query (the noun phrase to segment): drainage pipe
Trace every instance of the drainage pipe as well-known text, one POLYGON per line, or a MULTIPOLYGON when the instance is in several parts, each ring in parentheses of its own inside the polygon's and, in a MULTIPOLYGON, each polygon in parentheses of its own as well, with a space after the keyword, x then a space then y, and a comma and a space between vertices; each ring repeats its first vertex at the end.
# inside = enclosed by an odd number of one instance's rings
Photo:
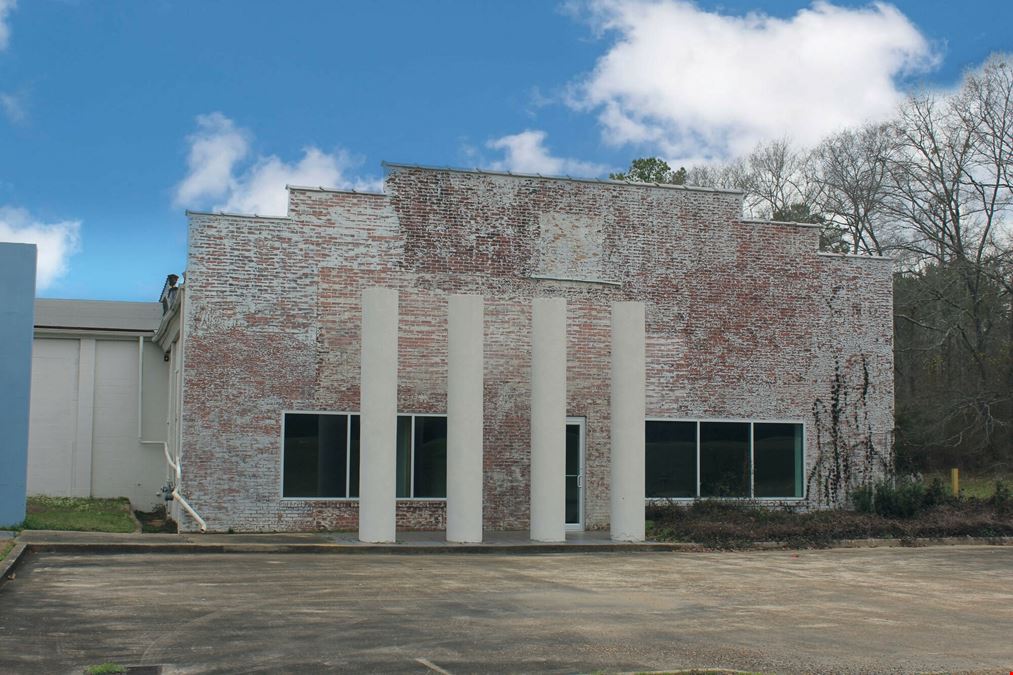
POLYGON ((207 526, 204 520, 178 491, 178 486, 181 480, 181 466, 172 460, 167 443, 163 443, 163 447, 166 460, 174 472, 175 482, 171 495, 181 506, 198 524, 201 532, 206 532, 207 526))

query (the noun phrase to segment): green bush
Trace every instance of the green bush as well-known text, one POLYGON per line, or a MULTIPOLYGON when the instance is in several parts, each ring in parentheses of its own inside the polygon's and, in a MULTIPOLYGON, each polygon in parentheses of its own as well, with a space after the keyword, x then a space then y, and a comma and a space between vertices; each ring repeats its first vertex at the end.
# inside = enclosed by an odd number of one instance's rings
POLYGON ((1013 507, 1013 499, 1010 488, 1006 482, 1002 480, 996 480, 995 491, 992 500, 997 515, 1004 516, 1010 512, 1013 507))
POLYGON ((941 480, 936 479, 927 487, 920 481, 913 479, 902 479, 895 482, 882 481, 873 485, 863 485, 856 488, 849 495, 853 511, 865 514, 874 514, 887 518, 912 518, 924 510, 947 503, 946 487, 941 480))
POLYGON ((936 476, 929 485, 925 493, 924 505, 929 508, 947 503, 950 498, 946 485, 940 477, 936 476))
POLYGON ((855 512, 870 514, 874 512, 874 491, 871 485, 866 484, 859 487, 852 491, 850 495, 850 500, 855 512))
POLYGON ((878 483, 875 488, 874 503, 875 513, 886 518, 911 518, 918 514, 926 505, 926 489, 922 483, 912 480, 899 480, 892 484, 886 481, 878 483))

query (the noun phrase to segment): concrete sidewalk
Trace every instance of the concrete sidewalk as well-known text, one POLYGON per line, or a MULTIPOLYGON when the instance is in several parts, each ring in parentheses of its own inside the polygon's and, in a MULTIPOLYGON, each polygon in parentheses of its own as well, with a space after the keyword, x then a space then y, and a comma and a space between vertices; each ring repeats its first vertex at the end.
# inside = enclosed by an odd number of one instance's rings
MULTIPOLYGON (((14 541, 34 551, 137 553, 149 552, 228 553, 388 553, 392 554, 489 553, 537 554, 554 553, 663 552, 712 550, 701 544, 686 542, 667 542, 652 540, 636 543, 612 541, 606 531, 567 532, 566 542, 548 543, 530 541, 528 531, 486 532, 483 544, 460 544, 447 542, 443 531, 400 531, 394 544, 361 543, 354 532, 208 534, 192 533, 171 534, 159 533, 115 533, 37 530, 22 530, 14 541)), ((829 548, 878 548, 971 545, 1013 546, 1013 537, 947 537, 932 539, 861 539, 839 540, 829 548)), ((756 542, 743 549, 762 550, 778 550, 796 548, 779 542, 756 542)))
POLYGON ((533 542, 526 531, 486 533, 484 542, 480 544, 448 544, 442 531, 416 532, 399 532, 396 544, 369 544, 358 541, 356 532, 224 534, 159 534, 79 532, 38 530, 23 530, 15 541, 35 551, 69 552, 102 550, 111 553, 139 552, 240 553, 382 553, 401 554, 424 553, 507 553, 524 554, 602 552, 653 552, 702 550, 697 544, 650 541, 640 543, 612 542, 608 532, 568 532, 566 542, 552 543, 533 542))

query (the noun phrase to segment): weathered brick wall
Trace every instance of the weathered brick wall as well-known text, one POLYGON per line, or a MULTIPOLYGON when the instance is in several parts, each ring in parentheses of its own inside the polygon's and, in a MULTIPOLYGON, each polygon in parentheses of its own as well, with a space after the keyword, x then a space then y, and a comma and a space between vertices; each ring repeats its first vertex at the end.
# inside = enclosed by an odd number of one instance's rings
MULTIPOLYGON (((893 424, 891 270, 889 261, 817 254, 818 233, 812 228, 740 220, 741 197, 735 193, 392 167, 384 196, 291 189, 288 219, 192 214, 187 281, 183 491, 214 530, 355 529, 355 501, 280 500, 281 420, 283 410, 358 411, 360 291, 379 284, 401 290, 398 405, 400 412, 443 413, 446 407, 446 293, 476 292, 486 296, 485 381, 485 525, 492 529, 524 529, 529 523, 530 299, 544 294, 568 298, 568 415, 586 418, 585 522, 589 528, 607 527, 609 503, 609 306, 614 299, 647 302, 648 416, 680 418, 788 419, 806 422, 809 499, 838 498, 842 481, 855 480, 877 453, 886 453, 893 424), (842 467, 840 449, 851 459, 842 467)), ((443 528, 445 513, 442 501, 398 502, 399 527, 443 528)))

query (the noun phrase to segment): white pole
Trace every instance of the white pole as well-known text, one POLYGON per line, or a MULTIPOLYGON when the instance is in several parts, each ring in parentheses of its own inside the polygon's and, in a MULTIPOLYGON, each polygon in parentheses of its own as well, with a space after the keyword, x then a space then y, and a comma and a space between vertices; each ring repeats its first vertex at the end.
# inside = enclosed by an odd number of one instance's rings
POLYGON ((566 415, 566 301, 562 298, 535 298, 532 307, 531 446, 531 475, 530 536, 532 540, 547 542, 565 541, 565 437, 566 415))
POLYGON ((447 494, 447 541, 461 543, 481 543, 483 535, 483 360, 484 348, 483 297, 475 295, 449 295, 448 300, 448 377, 447 494))
POLYGON ((642 302, 617 302, 612 304, 611 344, 611 539, 617 541, 643 541, 645 537, 645 421, 646 414, 645 393, 645 310, 642 302))
POLYGON ((395 542, 396 537, 395 509, 396 505, 395 472, 397 410, 398 296, 397 290, 382 288, 366 288, 362 292, 360 415, 360 466, 359 539, 364 542, 379 543, 395 542))

